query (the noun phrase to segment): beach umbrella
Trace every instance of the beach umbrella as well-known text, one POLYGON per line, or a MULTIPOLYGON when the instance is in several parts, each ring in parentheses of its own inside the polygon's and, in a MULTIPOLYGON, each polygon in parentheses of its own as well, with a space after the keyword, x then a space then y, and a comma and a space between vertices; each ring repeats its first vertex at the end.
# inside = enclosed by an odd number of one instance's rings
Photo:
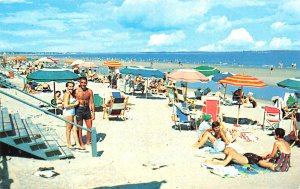
POLYGON ((27 58, 23 56, 17 56, 16 59, 16 61, 27 61, 27 58))
MULTIPOLYGON (((260 88, 267 86, 264 82, 254 77, 247 75, 242 74, 238 74, 236 75, 230 76, 223 79, 219 80, 220 83, 227 84, 235 86, 240 86, 241 88, 241 93, 244 86, 260 88)), ((238 125, 238 121, 240 114, 240 105, 242 104, 239 104, 238 109, 238 113, 237 124, 235 125, 238 125)))
MULTIPOLYGON (((221 72, 223 73, 219 73, 212 75, 212 80, 216 82, 218 82, 220 80, 233 75, 232 73, 226 72, 221 72)), ((227 87, 227 85, 226 83, 224 87, 224 84, 221 83, 225 89, 224 94, 224 100, 225 98, 226 91, 227 87)))
POLYGON ((76 60, 72 59, 67 59, 63 62, 66 64, 71 64, 76 60))
POLYGON ((209 66, 202 65, 204 66, 199 66, 195 68, 194 69, 206 76, 210 76, 215 74, 220 73, 220 72, 221 71, 216 68, 209 66))
POLYGON ((78 60, 80 59, 73 61, 71 65, 71 66, 75 67, 73 66, 77 66, 84 63, 84 61, 82 60, 78 60))
POLYGON ((101 65, 106 66, 111 68, 115 68, 122 67, 122 64, 118 61, 107 61, 105 62, 101 65))
POLYGON ((177 69, 179 70, 175 70, 169 74, 167 74, 167 78, 173 80, 178 81, 195 82, 203 81, 205 82, 210 80, 205 76, 199 72, 193 69, 177 69))
POLYGON ((32 73, 27 76, 27 80, 31 81, 33 80, 37 82, 49 82, 53 81, 54 89, 53 87, 54 93, 54 100, 55 98, 55 82, 66 82, 70 80, 78 80, 79 78, 79 76, 73 72, 69 70, 60 68, 58 67, 53 67, 49 68, 46 68, 38 70, 32 73))
POLYGON ((95 63, 91 62, 83 62, 79 64, 78 67, 85 68, 98 68, 98 67, 95 63))
POLYGON ((293 77, 295 78, 290 78, 277 83, 278 86, 281 87, 287 88, 290 89, 300 90, 300 77, 293 77))
MULTIPOLYGON (((172 80, 179 81, 192 82, 197 82, 202 81, 200 82, 205 82, 209 81, 209 79, 201 73, 193 69, 177 69, 179 70, 175 70, 169 74, 167 74, 167 78, 172 80)), ((186 88, 185 93, 186 95, 187 93, 188 84, 186 84, 186 88)))

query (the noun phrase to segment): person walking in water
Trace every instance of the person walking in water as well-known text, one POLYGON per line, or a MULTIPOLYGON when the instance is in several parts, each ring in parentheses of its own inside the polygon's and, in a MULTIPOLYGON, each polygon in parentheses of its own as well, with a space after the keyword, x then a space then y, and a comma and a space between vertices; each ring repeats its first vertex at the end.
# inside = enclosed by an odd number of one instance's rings
MULTIPOLYGON (((76 119, 78 124, 83 126, 83 121, 84 119, 87 129, 91 129, 92 127, 92 122, 95 118, 95 110, 93 98, 93 92, 91 89, 87 88, 87 78, 85 77, 81 77, 79 82, 81 82, 79 86, 76 90, 75 95, 79 105, 76 108, 76 119)), ((82 130, 80 127, 78 130, 78 135, 81 146, 83 146, 82 134, 82 130)), ((87 132, 86 144, 89 146, 91 145, 91 133, 87 132)))

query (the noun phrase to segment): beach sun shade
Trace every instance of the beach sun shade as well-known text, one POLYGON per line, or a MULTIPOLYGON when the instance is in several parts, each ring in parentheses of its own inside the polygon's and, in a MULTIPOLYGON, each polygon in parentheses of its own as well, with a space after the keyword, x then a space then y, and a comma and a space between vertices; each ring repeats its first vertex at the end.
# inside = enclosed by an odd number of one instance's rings
POLYGON ((219 80, 220 83, 227 84, 235 86, 239 86, 243 87, 244 86, 260 88, 267 86, 264 82, 254 77, 248 75, 238 74, 236 75, 230 76, 223 79, 219 80))
POLYGON ((122 67, 122 64, 118 61, 107 61, 105 62, 101 65, 109 67, 114 68, 122 67))
POLYGON ((85 68, 98 68, 98 67, 95 63, 91 62, 82 62, 84 63, 80 63, 78 66, 78 67, 85 68))
POLYGON ((213 81, 218 82, 218 81, 223 79, 227 77, 233 76, 233 74, 228 72, 224 72, 222 73, 218 73, 213 75, 212 78, 213 81))
POLYGON ((77 66, 84 63, 84 61, 82 60, 76 60, 72 62, 71 66, 74 66, 72 67, 77 66))
POLYGON ((290 78, 277 83, 278 86, 281 87, 287 88, 290 89, 300 90, 300 77, 293 77, 295 78, 290 78))
POLYGON ((47 57, 43 57, 35 61, 35 63, 54 63, 59 61, 57 60, 55 60, 51 58, 47 57))
POLYGON ((195 68, 194 69, 206 76, 215 75, 213 74, 221 73, 219 72, 221 71, 216 68, 209 66, 199 66, 195 68))
POLYGON ((120 73, 125 74, 130 74, 136 76, 140 76, 144 77, 149 78, 149 77, 162 78, 164 77, 164 73, 159 70, 151 68, 143 67, 130 66, 120 70, 120 73))
POLYGON ((193 69, 177 69, 179 70, 175 70, 169 74, 167 76, 168 79, 179 81, 194 82, 198 82, 200 81, 205 82, 210 80, 205 76, 199 72, 193 69))
MULTIPOLYGON (((230 76, 223 79, 219 80, 220 83, 227 84, 235 86, 240 86, 241 88, 241 96, 242 94, 242 90, 243 86, 253 87, 260 88, 267 86, 264 82, 254 77, 248 75, 238 74, 236 75, 230 76)), ((237 122, 236 125, 238 125, 238 123, 240 115, 240 109, 241 103, 239 103, 238 110, 237 122)))
POLYGON ((27 76, 27 80, 34 80, 37 82, 48 82, 52 81, 61 82, 65 82, 71 80, 75 80, 79 79, 79 76, 73 72, 69 70, 63 69, 56 67, 52 67, 54 68, 46 68, 38 70, 32 73, 27 76))

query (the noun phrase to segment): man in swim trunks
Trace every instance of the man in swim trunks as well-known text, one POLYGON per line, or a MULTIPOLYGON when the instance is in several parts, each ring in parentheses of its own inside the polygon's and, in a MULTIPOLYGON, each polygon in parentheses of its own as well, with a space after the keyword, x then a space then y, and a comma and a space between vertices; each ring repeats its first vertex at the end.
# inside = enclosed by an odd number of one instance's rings
MULTIPOLYGON (((85 120, 86 126, 89 129, 93 128, 92 127, 92 122, 95 118, 94 104, 93 97, 93 91, 85 86, 87 86, 87 78, 85 77, 81 77, 79 82, 80 82, 79 88, 76 89, 75 95, 76 99, 79 103, 79 104, 76 108, 76 119, 78 124, 83 126, 83 120, 85 120)), ((78 135, 81 147, 82 145, 83 147, 82 134, 82 130, 80 127, 78 130, 78 135)), ((86 144, 90 146, 91 144, 91 133, 87 131, 87 135, 86 144)))
POLYGON ((235 149, 231 147, 227 147, 226 149, 225 147, 224 153, 226 156, 227 157, 223 160, 217 160, 213 159, 213 160, 206 161, 206 163, 210 164, 226 166, 227 165, 232 161, 233 162, 241 165, 248 164, 258 164, 259 161, 263 159, 263 158, 257 155, 252 153, 248 153, 242 154, 238 153, 235 149))

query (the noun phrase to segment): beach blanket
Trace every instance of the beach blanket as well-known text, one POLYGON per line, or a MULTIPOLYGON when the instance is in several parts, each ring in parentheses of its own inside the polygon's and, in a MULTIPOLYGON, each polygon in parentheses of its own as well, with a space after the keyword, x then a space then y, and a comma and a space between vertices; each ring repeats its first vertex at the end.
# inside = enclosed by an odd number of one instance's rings
POLYGON ((199 149, 199 152, 205 154, 221 154, 224 152, 219 152, 219 151, 214 149, 213 147, 209 146, 205 145, 207 146, 203 146, 205 147, 199 149))
POLYGON ((206 169, 210 172, 217 175, 222 177, 223 178, 232 178, 240 176, 255 175, 257 174, 271 172, 269 169, 263 168, 255 164, 251 164, 241 165, 235 164, 228 166, 224 166, 226 167, 216 165, 206 164, 202 164, 201 166, 206 169))
MULTIPOLYGON (((238 123, 241 125, 253 125, 257 124, 257 121, 252 120, 248 118, 239 118, 239 122, 238 123)), ((237 118, 228 117, 224 116, 223 118, 223 122, 231 124, 233 124, 237 123, 237 119, 237 118)))

